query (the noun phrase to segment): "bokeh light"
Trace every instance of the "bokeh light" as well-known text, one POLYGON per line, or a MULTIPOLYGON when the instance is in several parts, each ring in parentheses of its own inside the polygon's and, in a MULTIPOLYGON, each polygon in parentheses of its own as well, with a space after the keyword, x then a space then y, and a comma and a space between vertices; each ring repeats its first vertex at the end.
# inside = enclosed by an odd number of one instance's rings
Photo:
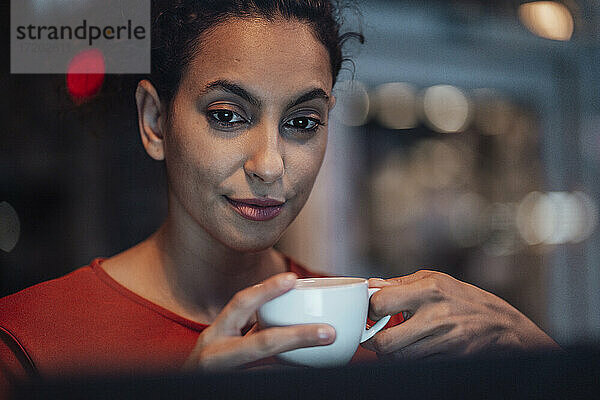
POLYGON ((552 205, 552 210, 555 220, 555 225, 551 235, 544 241, 548 244, 563 244, 571 241, 580 230, 581 222, 580 216, 581 214, 581 209, 576 198, 567 192, 549 192, 548 197, 552 205))
POLYGON ((19 239, 20 233, 20 223, 18 215, 14 208, 6 201, 0 203, 0 249, 6 252, 10 252, 16 245, 19 239))
POLYGON ((372 95, 374 113, 379 123, 386 128, 399 130, 413 128, 417 125, 418 121, 416 106, 416 95, 417 91, 414 86, 406 83, 394 82, 380 85, 374 91, 372 95))
POLYGON ((525 3, 519 6, 518 14, 521 21, 531 32, 541 37, 554 40, 565 41, 570 40, 573 33, 574 25, 573 18, 569 10, 565 5, 552 1, 534 1, 536 2, 525 3))
POLYGON ((366 123, 369 115, 370 102, 367 90, 364 84, 356 80, 344 81, 337 83, 335 88, 336 104, 335 108, 338 110, 340 121, 347 126, 360 126, 366 123))
POLYGON ((105 74, 105 64, 104 57, 101 51, 97 49, 91 49, 80 52, 72 58, 67 70, 66 81, 68 91, 75 103, 80 104, 88 100, 98 93, 103 83, 105 74))
POLYGON ((436 85, 425 90, 422 103, 423 113, 427 121, 433 130, 442 133, 460 132, 464 130, 467 126, 471 116, 470 104, 466 95, 459 89, 450 85, 436 85))
POLYGON ((550 206, 546 195, 540 192, 535 191, 526 195, 519 204, 517 209, 516 222, 518 230, 523 240, 530 245, 536 245, 540 243, 550 236, 554 222, 551 215, 550 206))
POLYGON ((517 225, 520 235, 527 244, 532 245, 545 244, 552 245, 581 242, 589 237, 595 230, 598 219, 598 208, 592 199, 583 192, 551 192, 547 193, 531 192, 519 204, 517 214, 517 225))
POLYGON ((575 191, 572 195, 577 199, 581 211, 580 213, 581 223, 579 231, 575 233, 571 241, 575 243, 583 241, 592 235, 597 227, 599 218, 599 211, 598 206, 590 196, 583 192, 579 191, 575 191))

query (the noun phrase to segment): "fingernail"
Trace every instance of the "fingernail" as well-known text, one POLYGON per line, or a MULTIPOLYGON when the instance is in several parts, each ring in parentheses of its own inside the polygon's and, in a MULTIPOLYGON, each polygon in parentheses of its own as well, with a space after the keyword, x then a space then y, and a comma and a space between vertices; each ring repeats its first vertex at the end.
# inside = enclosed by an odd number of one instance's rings
POLYGON ((317 332, 318 338, 321 340, 328 340, 332 338, 333 337, 333 333, 331 328, 319 328, 317 332))
POLYGON ((281 282, 284 284, 289 284, 296 281, 297 277, 297 275, 293 273, 288 273, 283 276, 281 282))

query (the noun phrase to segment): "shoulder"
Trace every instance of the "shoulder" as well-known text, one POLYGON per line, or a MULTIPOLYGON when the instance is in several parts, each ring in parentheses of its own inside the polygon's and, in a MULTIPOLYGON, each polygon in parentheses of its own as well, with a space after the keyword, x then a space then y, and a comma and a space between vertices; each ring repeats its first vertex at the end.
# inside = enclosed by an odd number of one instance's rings
POLYGON ((0 316, 0 326, 12 332, 20 332, 25 329, 30 330, 33 325, 41 329, 48 325, 59 325, 68 310, 76 310, 83 302, 73 301, 77 298, 89 298, 102 291, 102 283, 96 276, 92 268, 97 259, 90 265, 82 267, 62 277, 37 284, 16 293, 0 299, 0 308, 2 312, 0 316))
POLYGON ((23 375, 25 369, 37 371, 34 375, 49 377, 60 375, 104 374, 108 371, 138 372, 175 370, 181 365, 193 347, 202 328, 157 306, 153 306, 110 279, 100 265, 101 259, 95 259, 90 266, 83 267, 63 277, 36 285, 0 300, 0 385, 3 371, 9 369, 12 375, 23 375), (5 363, 5 354, 12 359, 5 363))
MULTIPOLYGON (((6 311, 23 311, 31 305, 45 305, 52 306, 56 304, 51 300, 57 296, 63 296, 74 289, 78 289, 83 285, 89 284, 94 281, 94 273, 92 272, 91 265, 81 267, 70 273, 61 277, 40 283, 0 299, 0 307, 6 311)), ((6 315, 4 312, 0 318, 4 319, 6 315)))
POLYGON ((81 267, 74 271, 66 275, 59 278, 40 283, 13 294, 0 299, 0 307, 3 311, 0 317, 0 326, 8 322, 12 323, 18 320, 28 318, 36 314, 44 313, 46 314, 54 310, 61 309, 66 303, 70 303, 73 295, 90 290, 98 286, 99 282, 91 268, 96 259, 92 264, 87 266, 81 267))
POLYGON ((27 376, 36 376, 36 367, 32 357, 31 351, 50 341, 53 332, 59 327, 73 321, 72 305, 78 303, 73 297, 80 293, 93 291, 97 280, 91 266, 84 266, 62 277, 41 283, 0 299, 0 365, 0 382, 4 377, 10 381, 17 381, 27 376))

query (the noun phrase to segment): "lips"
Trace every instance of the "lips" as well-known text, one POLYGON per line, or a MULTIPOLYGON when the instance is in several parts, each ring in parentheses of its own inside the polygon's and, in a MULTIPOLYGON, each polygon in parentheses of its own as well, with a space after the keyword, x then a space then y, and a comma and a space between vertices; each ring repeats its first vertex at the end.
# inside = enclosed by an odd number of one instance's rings
POLYGON ((225 197, 229 203, 237 213, 248 220, 257 221, 266 221, 274 218, 279 215, 282 210, 284 203, 273 199, 265 198, 237 199, 232 199, 225 196, 225 197))

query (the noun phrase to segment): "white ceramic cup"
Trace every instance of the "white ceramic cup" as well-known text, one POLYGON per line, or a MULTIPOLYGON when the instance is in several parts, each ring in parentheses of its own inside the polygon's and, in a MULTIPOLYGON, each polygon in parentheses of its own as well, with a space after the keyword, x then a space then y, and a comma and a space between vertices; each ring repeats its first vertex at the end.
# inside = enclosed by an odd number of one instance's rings
POLYGON ((279 358, 290 363, 315 367, 329 367, 345 365, 350 361, 357 349, 359 344, 369 339, 385 326, 391 317, 387 316, 379 320, 371 329, 366 329, 366 322, 370 296, 379 289, 375 288, 369 289, 367 280, 360 278, 341 277, 337 278, 318 278, 298 279, 294 288, 288 292, 266 303, 259 308, 258 315, 259 323, 262 328, 303 324, 324 323, 333 326, 336 332, 335 342, 329 345, 297 349, 279 354, 279 358))

